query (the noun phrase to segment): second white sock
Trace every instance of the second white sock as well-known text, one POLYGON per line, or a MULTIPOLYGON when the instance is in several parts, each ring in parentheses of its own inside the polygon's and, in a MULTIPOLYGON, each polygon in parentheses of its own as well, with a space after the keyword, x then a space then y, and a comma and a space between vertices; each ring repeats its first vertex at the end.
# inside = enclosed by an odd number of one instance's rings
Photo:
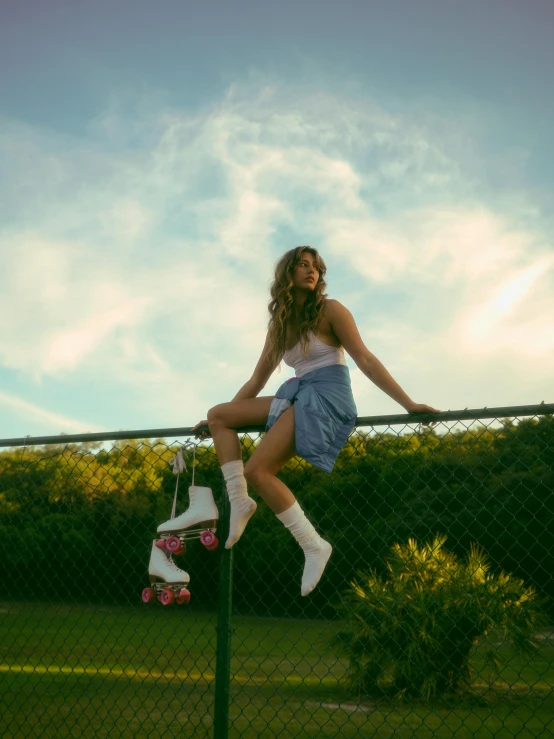
POLYGON ((304 551, 305 557, 305 564, 302 579, 301 592, 303 596, 308 595, 317 585, 322 575, 328 560, 332 552, 332 546, 328 542, 321 538, 304 513, 297 500, 291 507, 280 514, 276 514, 278 518, 291 532, 304 551))
POLYGON ((247 484, 244 474, 244 467, 242 459, 231 461, 222 465, 221 469, 225 479, 228 497, 231 505, 229 535, 225 546, 228 550, 236 543, 242 534, 250 517, 253 515, 257 507, 256 502, 248 495, 247 484))

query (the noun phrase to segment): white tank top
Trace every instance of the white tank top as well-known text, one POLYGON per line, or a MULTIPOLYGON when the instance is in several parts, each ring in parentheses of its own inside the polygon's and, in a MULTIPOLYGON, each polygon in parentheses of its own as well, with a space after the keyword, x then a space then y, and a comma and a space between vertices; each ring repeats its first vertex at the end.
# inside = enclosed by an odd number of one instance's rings
POLYGON ((311 336, 307 348, 307 359, 303 356, 300 340, 289 350, 285 351, 282 358, 286 365, 294 368, 296 377, 300 377, 311 371, 328 365, 341 364, 346 365, 346 361, 343 347, 336 347, 328 345, 319 340, 311 330, 310 332, 311 336))

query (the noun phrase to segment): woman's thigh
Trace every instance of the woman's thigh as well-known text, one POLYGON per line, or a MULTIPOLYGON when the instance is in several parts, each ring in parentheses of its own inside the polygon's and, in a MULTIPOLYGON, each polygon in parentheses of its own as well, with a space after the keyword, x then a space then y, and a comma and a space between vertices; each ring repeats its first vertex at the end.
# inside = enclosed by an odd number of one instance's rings
POLYGON ((271 404, 274 396, 262 396, 223 403, 215 406, 208 411, 208 425, 220 424, 233 429, 249 425, 265 425, 268 417, 271 404))
POLYGON ((249 459, 244 469, 245 476, 255 477, 257 473, 269 473, 274 475, 292 458, 296 456, 295 443, 295 428, 294 405, 282 413, 265 435, 249 459))

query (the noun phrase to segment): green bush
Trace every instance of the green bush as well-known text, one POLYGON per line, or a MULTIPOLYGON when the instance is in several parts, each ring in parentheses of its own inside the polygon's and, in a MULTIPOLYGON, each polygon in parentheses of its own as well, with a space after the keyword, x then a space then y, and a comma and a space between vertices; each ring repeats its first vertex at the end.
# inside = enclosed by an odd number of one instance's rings
MULTIPOLYGON (((346 627, 333 639, 333 645, 349 657, 348 681, 358 694, 372 697, 389 695, 395 698, 436 698, 469 687, 472 677, 469 665, 470 652, 493 630, 498 630, 510 639, 515 649, 530 655, 539 647, 533 635, 549 623, 541 607, 547 598, 538 599, 534 587, 524 587, 523 581, 502 572, 496 576, 488 572, 490 566, 484 552, 473 544, 464 564, 442 546, 448 537, 438 535, 431 544, 420 546, 411 537, 406 545, 395 544, 392 548, 392 556, 387 563, 388 576, 381 580, 372 569, 369 574, 359 573, 342 598, 339 608, 345 618, 346 627)), ((503 666, 497 652, 489 647, 486 653, 487 664, 498 670, 503 666)))

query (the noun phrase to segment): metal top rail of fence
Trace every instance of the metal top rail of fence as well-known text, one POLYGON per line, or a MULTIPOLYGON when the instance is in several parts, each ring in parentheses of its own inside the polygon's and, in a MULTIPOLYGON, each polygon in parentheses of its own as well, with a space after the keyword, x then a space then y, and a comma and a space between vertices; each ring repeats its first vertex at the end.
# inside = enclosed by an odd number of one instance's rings
MULTIPOLYGON (((554 643, 537 596, 546 594, 550 603, 549 628, 554 614, 554 553, 551 545, 554 519, 554 403, 359 418, 333 474, 326 475, 295 458, 278 475, 297 495, 317 530, 333 544, 333 556, 318 587, 307 599, 300 596, 301 551, 267 506, 259 506, 238 546, 209 554, 190 542, 184 559, 191 574, 192 604, 165 608, 139 602, 155 528, 168 513, 176 486, 170 464, 182 437, 195 436, 190 426, 0 439, 0 593, 0 666, 3 737, 44 737, 149 736, 152 732, 191 737, 316 736, 382 737, 452 736, 463 723, 472 736, 541 736, 554 736, 554 643), (412 427, 431 421, 453 433, 414 433, 412 427), (121 443, 93 452, 85 444, 111 441, 121 443), (488 420, 485 430, 471 431, 472 422, 488 420), (503 658, 505 671, 490 671, 503 658), (417 702, 434 699, 431 711, 417 702)), ((197 484, 212 487, 219 511, 217 536, 224 542, 231 512, 211 439, 195 443, 197 484)), ((247 435, 264 433, 262 425, 237 428, 245 461, 256 444, 247 435)))
MULTIPOLYGON (((355 427, 364 427, 391 426, 399 424, 416 424, 433 421, 440 423, 452 421, 516 418, 549 414, 554 413, 554 403, 546 404, 543 400, 541 404, 474 409, 467 409, 441 412, 436 414, 427 413, 411 414, 397 414, 357 417, 355 427)), ((12 447, 56 444, 138 439, 145 438, 176 438, 192 435, 192 427, 171 427, 166 428, 75 434, 66 434, 43 436, 29 436, 6 439, 0 439, 0 447, 12 447)), ((236 430, 241 433, 263 432, 264 427, 257 425, 247 425, 236 430)))

